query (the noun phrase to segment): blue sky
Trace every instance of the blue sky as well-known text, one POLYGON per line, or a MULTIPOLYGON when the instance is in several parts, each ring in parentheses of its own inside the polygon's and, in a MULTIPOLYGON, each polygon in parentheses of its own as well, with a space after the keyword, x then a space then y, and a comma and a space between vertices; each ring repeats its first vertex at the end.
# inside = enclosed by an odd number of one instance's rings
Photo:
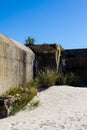
POLYGON ((40 43, 39 44, 46 42, 44 43, 58 43, 62 45, 64 49, 81 48, 87 48, 87 0, 0 0, 0 33, 5 35, 22 43, 24 43, 26 38, 29 36, 33 37, 36 39, 36 43, 40 43))

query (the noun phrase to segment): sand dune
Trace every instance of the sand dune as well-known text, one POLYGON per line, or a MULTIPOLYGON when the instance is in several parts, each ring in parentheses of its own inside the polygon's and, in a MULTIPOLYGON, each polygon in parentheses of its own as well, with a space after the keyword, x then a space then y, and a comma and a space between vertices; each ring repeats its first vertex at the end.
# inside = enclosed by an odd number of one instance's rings
POLYGON ((10 117, 0 120, 0 130, 87 130, 87 88, 72 87, 66 86, 53 86, 46 90, 39 93, 38 92, 38 97, 40 101, 40 105, 35 109, 30 111, 27 110, 19 113, 14 116, 10 117))

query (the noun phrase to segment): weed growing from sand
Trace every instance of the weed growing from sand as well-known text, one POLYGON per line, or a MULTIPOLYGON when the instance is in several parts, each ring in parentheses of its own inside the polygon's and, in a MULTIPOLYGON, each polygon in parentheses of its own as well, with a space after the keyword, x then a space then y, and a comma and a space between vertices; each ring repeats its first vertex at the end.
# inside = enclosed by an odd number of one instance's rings
POLYGON ((58 78, 57 81, 60 83, 58 84, 64 85, 77 86, 81 86, 81 81, 80 77, 71 72, 72 73, 66 73, 68 74, 61 73, 58 78))
POLYGON ((30 84, 32 83, 28 84, 22 87, 17 87, 11 88, 8 92, 7 90, 6 94, 2 94, 0 97, 1 98, 5 99, 4 98, 9 100, 7 101, 10 101, 8 105, 8 110, 10 106, 11 108, 10 116, 11 115, 13 115, 21 110, 37 95, 37 90, 34 85, 34 88, 33 85, 30 84))
POLYGON ((37 78, 37 81, 39 88, 47 88, 51 86, 55 85, 55 84, 57 77, 57 73, 54 71, 49 69, 45 69, 43 72, 41 69, 41 72, 40 70, 37 78))

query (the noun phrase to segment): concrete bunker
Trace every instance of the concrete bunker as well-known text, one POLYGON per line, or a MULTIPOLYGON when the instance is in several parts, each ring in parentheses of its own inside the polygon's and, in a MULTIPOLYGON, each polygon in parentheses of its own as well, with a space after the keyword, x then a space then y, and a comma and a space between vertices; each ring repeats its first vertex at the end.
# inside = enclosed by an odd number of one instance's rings
POLYGON ((22 83, 27 83, 31 81, 32 81, 33 77, 33 68, 34 54, 30 48, 28 48, 22 44, 18 43, 18 42, 11 39, 5 36, 0 34, 0 93, 6 92, 9 88, 14 87, 20 86, 24 84, 22 83))

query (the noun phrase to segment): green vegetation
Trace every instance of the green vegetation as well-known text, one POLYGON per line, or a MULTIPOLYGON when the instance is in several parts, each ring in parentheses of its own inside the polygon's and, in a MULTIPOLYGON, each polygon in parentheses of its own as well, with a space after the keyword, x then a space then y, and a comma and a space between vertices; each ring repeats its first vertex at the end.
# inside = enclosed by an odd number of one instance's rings
POLYGON ((57 82, 62 85, 66 85, 75 86, 81 86, 81 81, 80 77, 71 72, 72 73, 62 74, 64 73, 59 74, 59 76, 57 78, 57 82))
POLYGON ((33 84, 31 87, 30 84, 28 85, 23 86, 25 87, 15 87, 10 89, 7 93, 0 96, 0 98, 4 98, 9 100, 13 103, 11 104, 10 103, 8 107, 11 105, 12 106, 12 109, 10 115, 13 115, 24 108, 34 97, 35 96, 37 95, 37 90, 34 86, 33 88, 33 84))
MULTIPOLYGON (((20 87, 20 90, 21 92, 19 96, 20 96, 19 99, 19 100, 15 105, 13 108, 11 113, 12 115, 21 110, 26 106, 28 102, 30 102, 33 98, 33 97, 37 95, 37 90, 36 89, 32 87, 32 88, 25 87, 21 89, 20 87)), ((13 92, 12 91, 12 93, 13 93, 13 92)), ((16 94, 17 94, 17 93, 16 92, 16 94)))
POLYGON ((12 87, 14 88, 10 88, 10 90, 6 92, 8 93, 5 95, 9 95, 14 96, 16 94, 21 94, 23 92, 21 88, 19 87, 12 87))
POLYGON ((64 85, 77 86, 81 86, 81 82, 80 77, 71 72, 72 73, 63 74, 65 73, 58 73, 52 70, 46 69, 44 71, 40 71, 36 80, 37 84, 38 87, 41 88, 47 88, 56 84, 57 85, 64 85))
POLYGON ((34 45, 35 41, 35 39, 29 36, 25 41, 25 44, 29 45, 28 44, 34 45))
POLYGON ((23 110, 32 110, 39 106, 40 102, 38 98, 35 98, 29 102, 24 108, 23 110))
POLYGON ((36 96, 37 93, 36 90, 32 89, 34 90, 31 89, 30 94, 25 94, 27 93, 22 94, 20 99, 18 103, 13 107, 11 114, 12 115, 23 109, 27 104, 28 103, 32 100, 34 96, 36 96))
POLYGON ((55 84, 57 77, 57 73, 55 71, 47 69, 43 70, 45 71, 39 71, 39 73, 37 79, 38 87, 41 88, 47 88, 51 86, 55 85, 55 84))

